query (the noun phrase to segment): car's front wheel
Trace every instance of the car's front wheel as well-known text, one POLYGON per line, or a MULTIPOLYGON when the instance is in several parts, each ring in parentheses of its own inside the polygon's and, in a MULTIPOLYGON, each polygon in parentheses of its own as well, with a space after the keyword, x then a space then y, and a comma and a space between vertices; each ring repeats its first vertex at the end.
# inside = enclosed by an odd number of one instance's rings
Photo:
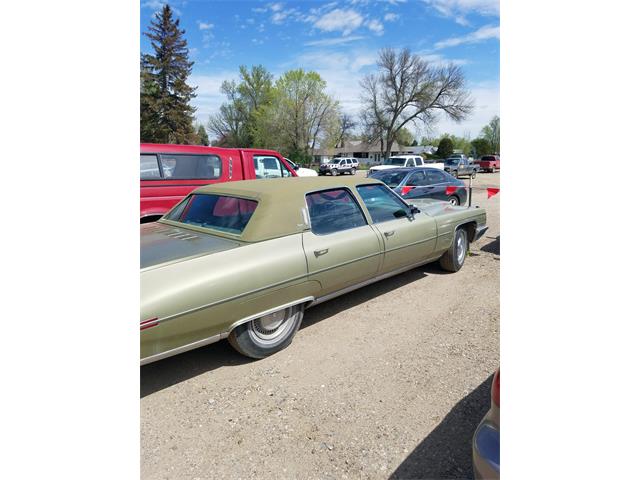
POLYGON ((440 265, 445 271, 456 272, 461 269, 464 263, 468 249, 469 244, 467 231, 463 228, 458 228, 455 232, 452 244, 449 249, 440 259, 440 265))
POLYGON ((350 175, 355 175, 356 173, 356 168, 352 168, 350 172, 352 174, 350 175))
POLYGON ((291 342, 300 325, 303 315, 303 305, 296 305, 255 319, 240 325, 233 330, 227 339, 239 353, 252 358, 262 359, 287 347, 291 342))
POLYGON ((476 171, 473 171, 471 174, 471 178, 474 179, 476 178, 476 171))
POLYGON ((333 176, 337 176, 338 173, 336 169, 332 169, 331 171, 331 175, 333 176))

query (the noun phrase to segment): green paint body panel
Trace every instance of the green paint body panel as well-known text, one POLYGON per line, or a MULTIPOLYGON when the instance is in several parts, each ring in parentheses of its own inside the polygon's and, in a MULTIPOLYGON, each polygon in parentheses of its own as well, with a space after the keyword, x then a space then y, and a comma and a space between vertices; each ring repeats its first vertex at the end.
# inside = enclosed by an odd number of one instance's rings
POLYGON ((168 355, 189 349, 190 344, 226 337, 235 326, 258 314, 292 303, 308 303, 391 272, 437 259, 450 247, 455 229, 461 224, 486 225, 486 215, 484 209, 459 207, 432 200, 414 200, 413 204, 422 210, 411 218, 400 218, 374 225, 355 187, 366 184, 384 184, 372 179, 333 177, 304 177, 233 182, 203 187, 193 192, 237 196, 259 200, 259 204, 242 235, 219 233, 205 228, 163 220, 155 224, 141 224, 140 323, 155 318, 158 325, 141 330, 140 357, 144 364, 155 356, 168 355), (368 225, 326 235, 316 235, 309 228, 305 197, 306 193, 333 188, 348 188, 365 214, 368 225))

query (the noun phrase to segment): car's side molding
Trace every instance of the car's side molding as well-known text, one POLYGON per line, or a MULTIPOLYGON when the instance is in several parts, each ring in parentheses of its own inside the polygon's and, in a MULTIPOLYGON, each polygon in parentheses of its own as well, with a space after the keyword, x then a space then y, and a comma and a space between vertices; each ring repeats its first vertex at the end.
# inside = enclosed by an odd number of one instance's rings
POLYGON ((226 337, 222 337, 222 334, 218 334, 177 348, 146 357, 140 360, 140 364, 141 366, 173 356, 191 350, 214 343, 226 337))
POLYGON ((307 306, 311 307, 332 299, 360 288, 384 279, 400 274, 436 260, 442 254, 440 253, 434 257, 430 257, 426 260, 422 260, 418 262, 369 279, 321 297, 316 299, 307 306))

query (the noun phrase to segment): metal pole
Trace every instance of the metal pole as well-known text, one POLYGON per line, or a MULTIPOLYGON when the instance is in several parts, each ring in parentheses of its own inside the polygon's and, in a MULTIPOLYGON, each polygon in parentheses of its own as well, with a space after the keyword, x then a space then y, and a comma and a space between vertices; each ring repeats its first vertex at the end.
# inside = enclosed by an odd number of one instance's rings
POLYGON ((468 208, 472 207, 471 206, 472 192, 472 177, 470 174, 469 179, 469 191, 468 200, 469 198, 468 208))

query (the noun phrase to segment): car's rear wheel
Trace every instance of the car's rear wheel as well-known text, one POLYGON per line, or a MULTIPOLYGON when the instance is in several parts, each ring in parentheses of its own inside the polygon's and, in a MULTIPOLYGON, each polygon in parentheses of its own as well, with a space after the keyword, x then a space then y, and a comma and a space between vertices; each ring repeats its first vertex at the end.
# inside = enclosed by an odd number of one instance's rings
POLYGON ((336 169, 332 169, 331 171, 331 175, 333 176, 337 176, 338 173, 336 169))
POLYGON ((495 169, 494 168, 490 168, 490 171, 489 169, 490 173, 494 173, 495 169))
POLYGON ((456 178, 458 178, 458 172, 454 170, 454 171, 451 172, 451 175, 456 178))
POLYGON ((471 178, 474 179, 476 178, 476 171, 473 171, 471 174, 471 178))
POLYGON ((460 205, 460 201, 458 197, 455 195, 453 195, 448 198, 448 201, 451 205, 456 206, 460 205))
POLYGON ((455 233, 452 244, 445 254, 440 259, 440 265, 445 271, 456 272, 463 266, 469 246, 467 231, 463 228, 458 228, 455 233))
POLYGON ((240 325, 233 330, 227 339, 239 353, 252 358, 262 359, 287 347, 291 342, 300 325, 303 315, 303 305, 296 305, 255 319, 240 325))

